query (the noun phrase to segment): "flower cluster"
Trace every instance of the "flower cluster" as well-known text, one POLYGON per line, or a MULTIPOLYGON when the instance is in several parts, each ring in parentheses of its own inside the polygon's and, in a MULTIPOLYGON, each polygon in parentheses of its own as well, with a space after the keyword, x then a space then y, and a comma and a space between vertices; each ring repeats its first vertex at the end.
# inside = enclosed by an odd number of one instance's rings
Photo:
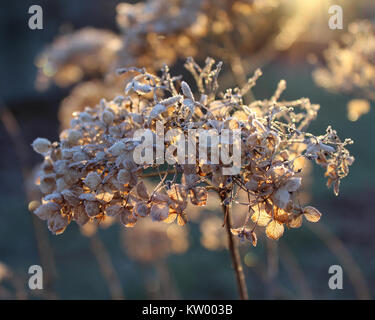
MULTIPOLYGON (((117 217, 125 227, 132 227, 141 219, 150 216, 152 220, 183 225, 189 220, 186 210, 188 203, 203 207, 207 201, 208 190, 216 191, 219 195, 223 205, 239 204, 248 207, 248 215, 241 227, 233 229, 233 233, 256 244, 256 226, 266 226, 266 235, 277 240, 283 233, 285 225, 292 228, 300 226, 304 215, 308 221, 317 221, 320 217, 319 211, 311 206, 303 207, 298 202, 298 191, 301 185, 301 168, 297 168, 300 158, 313 160, 325 169, 329 187, 332 184, 337 195, 340 182, 348 173, 348 168, 354 160, 345 147, 353 141, 349 139, 341 141, 334 130, 329 127, 324 135, 315 136, 305 131, 310 122, 316 117, 319 106, 312 104, 305 97, 294 101, 278 101, 287 84, 282 80, 270 99, 254 101, 245 105, 243 100, 262 73, 258 69, 243 88, 229 89, 222 93, 218 92, 218 77, 222 64, 208 58, 202 68, 190 57, 184 65, 195 78, 198 95, 193 94, 190 86, 179 77, 172 77, 167 66, 163 67, 160 76, 149 73, 144 69, 132 68, 121 69, 118 73, 131 73, 134 77, 126 84, 125 95, 116 97, 113 101, 102 100, 97 106, 74 113, 70 128, 61 133, 59 142, 52 143, 44 138, 35 139, 33 149, 44 156, 38 184, 43 195, 42 204, 33 212, 42 219, 47 221, 49 229, 56 234, 62 233, 72 220, 82 225, 91 220, 102 221, 106 216, 117 217), (133 153, 139 141, 134 138, 135 131, 142 128, 152 130, 156 139, 158 121, 163 121, 164 130, 175 129, 188 139, 193 139, 198 151, 200 147, 197 137, 187 134, 190 129, 215 129, 219 132, 225 129, 239 129, 241 133, 241 166, 239 174, 223 175, 222 168, 228 165, 223 163, 216 164, 209 160, 203 163, 197 158, 194 163, 157 164, 139 164, 134 161, 133 153), (152 191, 146 188, 145 179, 151 175, 160 176, 160 182, 152 191), (239 200, 239 193, 245 193, 245 201, 239 200)), ((164 141, 165 150, 172 145, 178 146, 177 138, 164 141)), ((234 140, 230 139, 227 143, 232 151, 234 140)), ((151 147, 156 155, 156 144, 151 142, 151 147)), ((208 154, 213 150, 207 142, 208 154)), ((175 153, 168 156, 178 159, 175 153)), ((228 147, 221 143, 220 148, 228 147)))
POLYGON ((326 67, 317 69, 314 73, 314 78, 319 85, 331 90, 347 93, 359 90, 365 93, 372 90, 375 85, 375 58, 374 54, 375 48, 375 27, 373 23, 367 20, 360 21, 351 23, 348 27, 348 32, 342 36, 341 43, 333 42, 324 53, 327 65, 326 67))
POLYGON ((60 86, 64 87, 81 80, 86 75, 95 75, 107 73, 122 44, 120 38, 112 32, 107 30, 103 30, 87 27, 70 34, 60 36, 39 55, 36 60, 36 64, 39 69, 36 86, 40 89, 48 87, 51 78, 60 86))
MULTIPOLYGON (((59 119, 64 129, 70 123, 72 111, 81 111, 87 106, 93 106, 103 98, 111 100, 121 93, 121 86, 112 72, 119 66, 145 66, 149 72, 157 71, 163 64, 174 65, 178 59, 185 59, 188 55, 203 60, 207 55, 216 56, 230 63, 236 81, 239 85, 246 81, 245 72, 242 64, 248 57, 257 53, 265 47, 272 51, 279 47, 277 43, 282 42, 287 39, 289 44, 297 38, 288 33, 289 29, 298 30, 295 26, 286 26, 291 20, 284 13, 294 11, 284 8, 285 1, 281 0, 264 1, 256 0, 217 1, 213 0, 198 1, 192 0, 151 0, 134 4, 122 3, 118 5, 116 21, 120 30, 119 35, 105 30, 86 28, 60 36, 39 55, 36 62, 38 68, 37 87, 41 89, 46 88, 52 81, 61 86, 71 85, 87 78, 89 81, 78 84, 64 100, 59 109, 59 119), (274 45, 266 45, 274 41, 274 45), (280 20, 284 21, 281 27, 280 20)), ((298 21, 299 26, 305 25, 298 21)), ((309 20, 304 16, 304 22, 309 20)))
MULTIPOLYGON (((328 90, 335 92, 340 92, 348 94, 353 94, 361 98, 375 101, 375 95, 373 91, 375 87, 375 24, 368 20, 361 20, 351 23, 348 27, 348 32, 343 35, 341 41, 332 43, 324 53, 326 65, 314 71, 313 76, 316 83, 328 90)), ((369 107, 364 100, 360 101, 354 100, 348 107, 349 120, 356 121, 362 114, 369 112, 369 107)))
POLYGON ((106 75, 119 66, 137 66, 146 67, 150 71, 158 70, 165 63, 169 65, 173 64, 179 59, 184 59, 189 56, 203 59, 208 55, 212 56, 216 55, 225 60, 233 60, 234 50, 238 50, 240 56, 249 56, 261 48, 277 34, 280 30, 278 23, 282 16, 282 6, 283 0, 274 0, 265 2, 261 0, 227 0, 223 1, 209 0, 149 0, 134 4, 120 3, 117 7, 116 21, 120 31, 119 35, 106 30, 86 28, 60 36, 39 55, 35 64, 39 67, 37 86, 42 89, 47 87, 52 79, 58 86, 66 86, 80 81, 84 75, 92 77, 106 75))
POLYGON ((270 1, 245 1, 241 0, 231 1, 224 1, 206 0, 202 1, 190 0, 181 0, 177 1, 171 0, 151 0, 135 4, 121 3, 117 9, 117 21, 122 33, 124 44, 123 49, 120 53, 120 62, 124 65, 136 65, 160 67, 163 63, 172 64, 179 58, 185 58, 191 56, 202 58, 202 55, 214 55, 219 53, 223 60, 233 55, 233 49, 238 50, 241 56, 252 54, 266 43, 265 39, 269 39, 279 31, 277 23, 280 19, 280 9, 282 1, 278 0, 270 1))

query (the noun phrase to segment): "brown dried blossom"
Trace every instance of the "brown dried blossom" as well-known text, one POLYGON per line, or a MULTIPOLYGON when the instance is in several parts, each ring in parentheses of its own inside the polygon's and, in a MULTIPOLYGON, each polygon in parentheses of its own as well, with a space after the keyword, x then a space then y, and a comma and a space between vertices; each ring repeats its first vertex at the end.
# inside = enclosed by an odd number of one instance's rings
MULTIPOLYGON (((334 130, 329 127, 324 135, 315 136, 305 131, 310 122, 315 119, 319 106, 312 104, 305 97, 294 101, 280 101, 280 96, 287 85, 282 80, 270 100, 257 100, 245 105, 243 99, 262 73, 258 69, 245 87, 229 89, 222 93, 218 92, 218 77, 222 64, 208 58, 205 66, 201 67, 190 57, 184 66, 194 75, 199 94, 193 94, 190 86, 179 77, 172 77, 167 67, 163 68, 160 77, 137 68, 120 69, 119 73, 134 72, 135 76, 126 85, 124 96, 120 96, 111 101, 102 100, 98 106, 75 113, 70 127, 61 133, 59 142, 51 143, 47 140, 38 138, 33 144, 34 150, 45 156, 40 177, 40 188, 43 195, 42 204, 34 212, 42 219, 47 221, 50 230, 57 234, 63 232, 71 220, 83 225, 88 221, 100 220, 107 216, 116 217, 125 227, 133 227, 138 221, 150 216, 154 221, 175 222, 182 226, 188 221, 187 205, 205 206, 209 189, 220 193, 224 205, 236 204, 248 207, 248 216, 241 227, 232 229, 240 238, 245 238, 256 244, 256 226, 264 226, 268 237, 277 239, 283 234, 285 227, 299 227, 302 215, 309 221, 317 221, 321 215, 314 207, 302 207, 298 200, 298 190, 301 184, 301 178, 298 166, 301 158, 313 160, 325 169, 329 187, 332 184, 337 195, 340 182, 347 174, 353 160, 345 146, 353 142, 349 139, 341 141, 334 130), (199 151, 201 141, 189 135, 191 129, 219 130, 228 129, 241 129, 241 172, 231 175, 224 175, 221 169, 228 166, 221 159, 218 165, 212 160, 213 144, 203 143, 211 157, 204 163, 197 157, 192 164, 176 163, 165 168, 165 163, 139 164, 134 161, 133 153, 139 141, 133 136, 137 129, 150 129, 156 137, 159 133, 156 126, 162 120, 164 131, 175 129, 188 141, 193 138, 199 151), (152 190, 147 190, 144 180, 150 174, 150 170, 160 176, 160 183, 152 190), (246 193, 245 202, 239 198, 239 193, 246 193)), ((164 150, 179 143, 176 135, 171 139, 164 139, 164 150)), ((152 151, 157 155, 156 144, 151 142, 152 151)), ((170 158, 177 159, 178 155, 169 153, 170 158)), ((233 138, 228 144, 232 148, 234 142, 233 138)), ((219 148, 226 148, 224 142, 219 148)))
POLYGON ((72 33, 60 36, 37 57, 36 61, 39 71, 36 84, 38 88, 43 89, 48 86, 52 78, 57 85, 65 87, 82 79, 84 75, 88 74, 95 75, 107 73, 122 44, 118 36, 110 31, 87 27, 72 33))
MULTIPOLYGON (((328 47, 324 53, 325 61, 326 65, 315 70, 313 76, 316 83, 327 90, 335 92, 340 92, 348 94, 353 94, 363 99, 367 99, 375 101, 375 96, 374 92, 375 84, 375 27, 374 23, 368 20, 359 20, 348 25, 348 32, 344 34, 339 42, 334 42, 328 47)), ((348 105, 348 116, 351 121, 356 121, 362 114, 369 112, 369 104, 364 100, 352 100, 348 105)))
POLYGON ((282 0, 267 1, 267 2, 255 0, 220 1, 212 0, 150 0, 134 4, 122 3, 117 6, 117 21, 123 37, 124 45, 120 53, 120 62, 124 65, 133 65, 152 66, 158 69, 163 63, 172 64, 179 58, 185 58, 189 56, 200 57, 220 53, 222 60, 230 57, 233 53, 233 46, 239 51, 242 56, 256 51, 266 43, 265 39, 269 39, 280 31, 277 23, 281 20, 281 8, 282 0))
POLYGON ((150 71, 158 70, 163 64, 173 65, 178 59, 184 59, 189 56, 203 59, 209 55, 218 55, 225 60, 232 60, 234 46, 242 57, 255 53, 269 41, 273 41, 282 29, 278 22, 284 19, 286 10, 282 9, 283 0, 264 1, 260 0, 227 0, 223 1, 209 0, 149 0, 133 4, 127 3, 120 3, 117 7, 117 14, 116 19, 120 31, 119 35, 106 30, 87 28, 82 29, 60 36, 39 55, 36 64, 39 69, 37 82, 37 86, 41 89, 47 88, 52 79, 58 86, 66 86, 80 81, 84 75, 92 77, 107 75, 117 67, 122 66, 133 66, 146 67, 150 71))

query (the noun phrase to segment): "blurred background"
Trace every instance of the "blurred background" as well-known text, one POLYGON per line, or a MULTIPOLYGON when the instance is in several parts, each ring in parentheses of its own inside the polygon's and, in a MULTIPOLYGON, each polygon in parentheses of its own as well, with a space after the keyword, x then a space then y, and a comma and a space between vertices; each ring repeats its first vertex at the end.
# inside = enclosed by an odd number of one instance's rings
POLYGON ((45 224, 29 212, 28 205, 39 196, 33 185, 32 172, 42 159, 29 146, 36 137, 44 137, 56 142, 60 130, 68 125, 72 111, 98 103, 101 97, 113 98, 122 92, 126 79, 114 77, 116 67, 134 65, 145 66, 150 70, 159 70, 164 62, 170 65, 173 74, 186 74, 183 64, 185 57, 192 55, 198 62, 209 56, 225 61, 221 84, 225 88, 239 85, 260 66, 264 73, 252 92, 257 99, 270 98, 281 78, 287 81, 287 89, 282 98, 289 100, 306 97, 321 107, 317 120, 310 127, 311 133, 320 134, 331 124, 342 138, 349 137, 356 143, 348 148, 356 159, 347 178, 342 182, 338 198, 326 187, 323 171, 316 167, 307 168, 303 195, 305 201, 318 208, 323 214, 321 221, 313 225, 304 224, 300 229, 290 230, 277 242, 261 237, 255 249, 244 243, 240 247, 250 298, 261 299, 368 299, 375 296, 375 247, 373 227, 375 223, 374 112, 372 108, 371 82, 361 83, 366 76, 372 78, 371 62, 375 62, 375 32, 370 28, 348 28, 351 22, 374 18, 375 8, 373 1, 339 1, 343 9, 343 30, 330 30, 328 8, 337 3, 327 0, 224 1, 220 5, 213 1, 187 1, 155 0, 131 6, 138 1, 84 0, 3 1, 0 13, 0 104, 1 112, 0 137, 0 299, 155 299, 236 299, 237 294, 218 203, 214 197, 209 198, 208 207, 198 212, 193 208, 188 211, 191 221, 184 227, 144 222, 131 229, 125 229, 120 224, 110 221, 98 227, 91 225, 81 229, 75 223, 60 236, 50 234, 45 224), (29 266, 42 265, 44 272, 44 290, 31 291, 27 286, 29 266), (344 274, 344 290, 329 290, 329 266, 337 264, 342 266, 344 274), (43 8, 43 30, 31 30, 28 26, 28 9, 35 3, 43 8), (353 64, 351 59, 364 47, 370 64, 353 64), (340 48, 333 47, 330 56, 324 53, 337 41, 347 57, 332 63, 332 57, 341 57, 340 48), (352 44, 360 36, 364 44, 352 44), (319 72, 326 76, 322 81, 319 72))

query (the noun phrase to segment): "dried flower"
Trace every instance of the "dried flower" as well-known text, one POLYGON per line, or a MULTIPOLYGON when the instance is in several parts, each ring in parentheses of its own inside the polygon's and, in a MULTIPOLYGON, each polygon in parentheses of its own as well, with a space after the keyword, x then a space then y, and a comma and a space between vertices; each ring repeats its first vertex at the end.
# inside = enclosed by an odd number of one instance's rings
MULTIPOLYGON (((359 20, 348 25, 348 32, 343 35, 340 42, 333 42, 324 53, 326 66, 316 69, 313 74, 315 82, 322 87, 330 91, 356 95, 362 98, 375 101, 375 96, 374 92, 375 84, 375 27, 374 23, 368 20, 359 20)), ((351 121, 355 121, 363 114, 367 113, 369 109, 369 104, 365 102, 353 101, 348 105, 348 116, 351 121)))
MULTIPOLYGON (((281 82, 270 100, 257 100, 245 105, 243 99, 260 74, 258 70, 245 87, 230 89, 218 94, 218 77, 222 64, 208 58, 205 66, 201 67, 190 57, 184 66, 196 76, 199 98, 194 96, 188 84, 170 75, 168 68, 163 68, 160 76, 149 73, 144 69, 130 68, 121 71, 136 73, 126 87, 127 93, 114 101, 102 101, 94 107, 75 113, 70 127, 61 133, 59 142, 52 143, 45 154, 40 179, 40 188, 43 194, 42 205, 34 212, 48 222, 50 230, 58 235, 72 221, 83 224, 90 220, 101 220, 106 216, 117 217, 124 226, 131 227, 150 216, 153 221, 185 225, 190 217, 186 209, 189 202, 197 206, 205 206, 209 188, 216 191, 221 195, 224 206, 234 203, 247 207, 249 216, 239 228, 233 228, 233 232, 243 239, 248 239, 255 245, 257 241, 256 228, 264 225, 267 237, 278 239, 283 235, 286 226, 297 227, 301 225, 301 214, 311 223, 319 220, 321 213, 312 207, 301 207, 298 200, 298 191, 302 183, 300 172, 300 158, 313 160, 325 169, 329 187, 332 184, 337 195, 340 182, 348 173, 349 167, 354 160, 345 147, 353 142, 349 139, 341 141, 331 126, 322 136, 315 136, 305 131, 310 122, 315 119, 319 106, 310 103, 309 99, 300 99, 293 101, 278 101, 287 84, 281 82), (162 141, 162 148, 152 141, 146 145, 155 154, 170 147, 178 148, 182 136, 198 150, 202 147, 208 148, 209 158, 203 161, 195 154, 192 162, 178 162, 171 164, 172 170, 161 171, 162 162, 135 162, 134 156, 140 141, 134 136, 138 129, 146 129, 151 131, 153 139, 160 135, 159 120, 163 121, 162 130, 170 130, 175 135, 162 141), (223 174, 222 169, 230 166, 221 158, 218 163, 213 162, 214 144, 191 135, 191 130, 213 129, 219 130, 228 129, 240 129, 240 169, 236 174, 223 174), (150 168, 155 170, 161 181, 152 190, 148 190, 144 181, 150 168), (246 196, 239 200, 241 193, 246 196)), ((234 148, 236 140, 222 140, 220 148, 234 148)), ((178 155, 170 153, 166 160, 178 160, 178 155)))

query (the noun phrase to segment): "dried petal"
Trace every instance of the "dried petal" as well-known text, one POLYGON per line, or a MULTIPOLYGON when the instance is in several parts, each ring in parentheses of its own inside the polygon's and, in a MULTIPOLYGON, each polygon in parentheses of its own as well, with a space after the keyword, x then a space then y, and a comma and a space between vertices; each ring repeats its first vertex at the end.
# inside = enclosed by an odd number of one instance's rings
POLYGON ((282 236, 284 231, 284 227, 283 224, 275 220, 273 220, 267 225, 266 230, 266 235, 270 238, 277 240, 282 236))
POLYGON ((178 215, 177 213, 170 213, 168 217, 164 220, 163 221, 163 222, 168 223, 173 223, 176 219, 178 215))
POLYGON ((261 209, 260 211, 257 209, 256 209, 251 218, 252 221, 260 226, 266 226, 269 222, 271 220, 271 216, 270 215, 266 213, 266 211, 261 209))
POLYGON ((52 216, 55 214, 59 214, 60 212, 60 206, 57 204, 53 202, 50 202, 43 204, 37 208, 34 212, 39 218, 43 220, 47 220, 52 216))
POLYGON ((117 205, 112 205, 107 207, 105 210, 106 215, 112 217, 114 217, 118 215, 122 212, 123 207, 122 206, 115 204, 117 205))
POLYGON ((308 220, 310 222, 318 222, 320 219, 322 215, 317 209, 311 206, 308 206, 303 209, 303 214, 307 221, 308 220))
POLYGON ((89 217, 93 218, 99 215, 101 212, 99 203, 95 201, 85 201, 85 208, 86 212, 89 217))
POLYGON ((151 216, 153 221, 164 221, 168 218, 169 212, 169 208, 167 204, 161 205, 163 204, 153 204, 150 211, 150 216, 151 216))
POLYGON ((47 153, 50 149, 51 145, 51 143, 48 139, 42 138, 36 138, 32 144, 34 151, 43 155, 47 153))
POLYGON ((122 184, 128 184, 130 182, 131 178, 131 174, 128 170, 124 169, 121 169, 118 173, 117 177, 118 181, 122 184))
POLYGON ((290 199, 290 195, 287 189, 281 188, 280 187, 272 196, 272 198, 276 206, 282 209, 286 208, 287 205, 290 199))
POLYGON ((136 224, 137 220, 132 213, 128 209, 124 208, 123 209, 120 213, 120 222, 126 227, 132 227, 136 224))
POLYGON ((56 235, 60 234, 64 232, 69 223, 69 219, 68 216, 63 216, 60 214, 55 214, 49 218, 48 221, 48 229, 53 233, 56 235))
POLYGON ((73 208, 73 219, 81 226, 85 225, 90 219, 90 218, 87 214, 83 205, 78 205, 73 208))
POLYGON ((302 215, 294 215, 296 216, 292 216, 288 222, 288 227, 293 228, 297 228, 301 227, 302 223, 302 215))
POLYGON ((91 189, 89 190, 94 190, 100 185, 101 181, 101 177, 95 172, 90 172, 86 177, 84 181, 85 185, 89 188, 91 189))
POLYGON ((141 201, 138 201, 135 206, 134 211, 136 215, 142 217, 146 217, 149 213, 150 209, 145 202, 141 201))
POLYGON ((137 184, 137 193, 139 197, 145 200, 148 200, 149 198, 149 194, 148 194, 146 186, 143 181, 142 181, 137 184))

